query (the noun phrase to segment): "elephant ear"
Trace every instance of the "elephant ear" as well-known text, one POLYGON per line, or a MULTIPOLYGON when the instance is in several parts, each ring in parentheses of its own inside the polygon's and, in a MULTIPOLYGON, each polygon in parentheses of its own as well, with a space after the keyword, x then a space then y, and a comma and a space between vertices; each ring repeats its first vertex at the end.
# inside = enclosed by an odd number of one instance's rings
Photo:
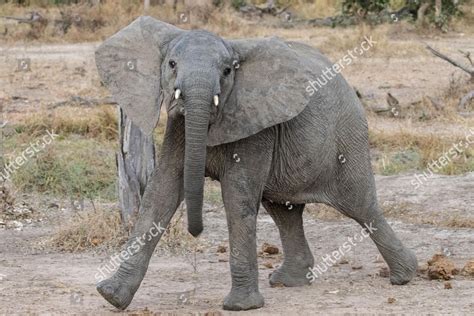
POLYGON ((208 137, 208 145, 213 146, 238 140, 255 134, 264 129, 292 119, 300 113, 308 104, 311 96, 306 90, 309 81, 313 76, 314 66, 304 50, 295 48, 293 43, 288 43, 278 38, 269 38, 265 39, 237 40, 228 42, 240 59, 240 67, 236 70, 232 92, 223 106, 220 114, 215 123, 210 126, 208 137))
POLYGON ((124 111, 127 116, 147 135, 151 134, 158 121, 160 113, 160 84, 162 53, 169 42, 183 31, 171 25, 149 17, 139 17, 129 25, 105 41, 96 51, 96 63, 100 77, 105 85, 111 92, 115 100, 124 111))

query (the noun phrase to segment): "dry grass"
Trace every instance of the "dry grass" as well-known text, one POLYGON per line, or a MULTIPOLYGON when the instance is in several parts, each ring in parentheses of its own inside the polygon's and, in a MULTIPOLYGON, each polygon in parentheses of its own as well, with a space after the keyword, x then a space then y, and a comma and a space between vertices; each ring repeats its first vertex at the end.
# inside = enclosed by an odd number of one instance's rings
POLYGON ((339 13, 342 6, 342 0, 318 0, 309 2, 304 0, 295 0, 293 1, 280 1, 285 5, 291 2, 292 4, 290 8, 293 11, 297 13, 300 18, 305 19, 318 18, 322 18, 335 15, 339 13))
MULTIPOLYGON (((33 5, 26 8, 10 4, 0 5, 0 15, 15 16, 24 17, 28 11, 36 11, 41 12, 43 16, 49 20, 48 25, 42 34, 39 34, 38 38, 31 38, 30 34, 31 27, 26 24, 12 24, 8 25, 8 32, 6 37, 4 37, 7 41, 34 40, 42 42, 77 42, 102 40, 128 24, 134 19, 143 13, 142 1, 131 1, 120 0, 116 1, 109 1, 99 6, 90 6, 86 4, 81 5, 61 6, 52 6, 43 8, 33 5), (64 35, 54 20, 64 20, 59 11, 61 11, 72 16, 73 20, 77 17, 80 17, 81 23, 73 23, 64 35)), ((171 7, 166 6, 152 7, 149 14, 165 21, 169 21, 176 16, 171 7)))
POLYGON ((202 252, 202 247, 200 239, 193 237, 187 230, 185 220, 185 209, 181 205, 178 209, 171 222, 166 229, 160 241, 159 245, 159 249, 175 254, 179 254, 187 256, 194 252, 202 252))
POLYGON ((2 215, 2 213, 6 213, 12 209, 14 204, 15 200, 14 196, 11 193, 9 188, 4 184, 3 179, 2 177, 0 180, 0 215, 2 215))
POLYGON ((469 0, 471 1, 467 1, 461 6, 461 10, 464 14, 460 17, 454 18, 451 24, 452 29, 458 32, 469 33, 474 33, 474 0, 469 0))
MULTIPOLYGON (((376 149, 383 154, 376 162, 374 167, 377 174, 395 174, 414 169, 425 169, 432 161, 436 161, 443 155, 453 148, 453 145, 466 140, 457 138, 453 136, 446 136, 437 134, 421 135, 415 131, 411 130, 401 130, 396 132, 378 131, 369 131, 369 139, 371 148, 376 149)), ((471 145, 460 153, 449 164, 437 172, 449 175, 460 174, 474 170, 474 146, 471 145)))
MULTIPOLYGON (((81 5, 63 6, 50 6, 42 7, 34 4, 28 7, 24 7, 7 4, 0 5, 0 15, 25 16, 27 12, 34 10, 41 12, 50 22, 42 33, 31 36, 31 27, 26 24, 19 24, 13 23, 0 25, 0 33, 8 32, 1 40, 18 43, 22 41, 53 42, 78 42, 103 40, 127 25, 137 17, 143 14, 149 15, 166 22, 178 24, 178 12, 190 10, 190 23, 178 25, 187 29, 204 28, 230 38, 243 37, 269 36, 275 34, 275 28, 270 26, 273 22, 277 22, 278 18, 267 17, 262 21, 257 20, 253 21, 247 20, 228 4, 220 7, 210 8, 193 7, 189 10, 179 2, 176 13, 170 5, 153 6, 145 13, 142 1, 115 0, 106 2, 98 6, 81 5), (64 35, 54 21, 62 19, 60 11, 73 18, 73 24, 64 35), (80 17, 80 23, 75 22, 76 17, 80 17)), ((380 45, 370 54, 375 54, 390 50, 391 56, 409 56, 418 51, 418 47, 408 42, 394 46, 387 41, 386 35, 406 38, 407 34, 416 32, 416 28, 413 24, 402 22, 395 25, 385 25, 369 30, 367 26, 356 26, 349 28, 339 28, 338 35, 330 35, 326 42, 342 49, 350 49, 360 42, 360 32, 370 33, 379 40, 380 45)), ((282 6, 286 6, 291 3, 290 11, 294 12, 298 19, 333 16, 339 14, 342 7, 342 0, 319 0, 309 2, 305 0, 283 0, 277 2, 282 6)), ((467 4, 462 8, 465 13, 464 17, 455 19, 453 28, 463 32, 474 28, 474 13, 471 5, 467 4)), ((293 33, 295 39, 299 37, 308 30, 298 28, 287 32, 293 33)), ((312 28, 315 33, 325 33, 330 28, 312 28)), ((394 0, 391 4, 392 9, 400 7, 400 1, 394 0)), ((266 2, 256 0, 248 2, 259 4, 266 2)), ((281 34, 288 31, 279 29, 277 33, 281 34)))
POLYGON ((81 251, 100 246, 113 248, 117 248, 125 242, 127 235, 121 223, 120 214, 119 210, 108 210, 99 209, 88 212, 75 213, 67 223, 61 227, 59 231, 52 237, 50 244, 62 251, 74 252, 81 251))
POLYGON ((400 25, 389 25, 389 24, 374 26, 363 24, 355 26, 351 28, 341 29, 336 32, 329 29, 318 30, 318 36, 322 36, 326 33, 328 34, 323 42, 317 45, 324 53, 339 58, 349 50, 360 47, 361 43, 365 41, 365 37, 372 39, 376 44, 364 53, 361 57, 371 57, 394 58, 418 56, 423 56, 428 55, 423 46, 417 41, 407 39, 394 41, 392 38, 398 36, 400 32, 406 34, 410 31, 409 24, 401 21, 400 25))
POLYGON ((50 110, 44 109, 37 112, 19 116, 15 118, 16 122, 15 129, 17 133, 25 133, 29 135, 43 135, 48 130, 64 136, 75 134, 102 140, 116 140, 118 127, 117 122, 118 117, 116 107, 108 105, 104 105, 90 108, 82 108, 66 106, 50 110))
MULTIPOLYGON (((76 212, 67 223, 61 226, 59 230, 55 233, 49 242, 49 244, 62 251, 73 252, 77 252, 99 247, 102 248, 117 249, 125 243, 128 237, 127 229, 122 225, 119 210, 106 210, 102 207, 95 210, 84 212, 76 212)), ((184 208, 180 207, 177 211, 171 222, 166 229, 160 241, 158 250, 169 253, 183 255, 194 266, 194 254, 197 252, 202 252, 203 246, 200 240, 188 233, 185 222, 184 208)))
POLYGON ((213 181, 209 179, 206 179, 204 189, 204 201, 209 204, 214 206, 219 207, 223 206, 220 183, 217 181, 213 181))

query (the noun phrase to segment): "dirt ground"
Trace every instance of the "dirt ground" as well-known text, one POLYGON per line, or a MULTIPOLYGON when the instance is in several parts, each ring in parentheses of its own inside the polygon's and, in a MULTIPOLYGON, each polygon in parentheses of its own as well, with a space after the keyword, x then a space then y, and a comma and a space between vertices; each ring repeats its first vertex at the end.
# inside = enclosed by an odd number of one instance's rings
MULTIPOLYGON (((266 300, 265 307, 257 311, 249 311, 242 314, 269 315, 292 315, 365 313, 452 314, 470 314, 474 308, 474 278, 457 274, 450 282, 453 289, 444 289, 446 281, 428 280, 425 273, 420 273, 406 286, 392 286, 387 278, 380 275, 381 268, 386 266, 371 240, 367 239, 357 244, 346 257, 348 263, 331 266, 327 272, 310 286, 298 288, 271 288, 268 282, 269 273, 282 262, 282 255, 259 255, 259 268, 260 289, 266 300)), ((40 241, 53 232, 61 214, 51 214, 41 222, 19 230, 0 230, 0 273, 4 275, 0 285, 2 299, 0 313, 57 313, 118 314, 116 310, 105 302, 95 290, 95 274, 100 266, 109 259, 105 253, 87 252, 78 254, 60 253, 41 247, 40 241)), ((205 210, 205 230, 201 238, 204 250, 195 257, 166 254, 161 250, 153 257, 145 279, 134 300, 125 313, 136 315, 151 313, 215 313, 228 314, 220 309, 223 298, 230 288, 228 253, 217 253, 218 246, 228 244, 224 210, 220 207, 205 210)), ((408 202, 424 206, 425 215, 440 219, 444 213, 454 210, 464 215, 460 219, 472 220, 474 215, 473 173, 465 176, 457 177, 440 176, 432 179, 428 185, 421 187, 416 195, 408 194, 406 188, 407 176, 377 177, 377 183, 381 204, 393 203, 395 195, 399 202, 408 202), (457 190, 456 196, 441 198, 440 193, 445 190, 457 190), (440 206, 440 198, 449 203, 443 210, 440 206), (441 212, 432 214, 426 211, 432 209, 441 212)), ((408 213, 401 219, 389 219, 394 229, 408 246, 415 251, 421 266, 436 253, 445 253, 460 269, 474 256, 473 229, 441 227, 411 223, 412 214, 408 213)), ((317 264, 322 262, 321 257, 334 251, 350 237, 360 232, 360 227, 349 219, 322 219, 312 213, 305 215, 305 231, 317 264)), ((281 248, 277 230, 269 215, 262 208, 258 221, 258 238, 259 250, 264 242, 274 244, 281 248)))
MULTIPOLYGON (((474 278, 459 274, 449 281, 453 287, 447 290, 446 281, 429 280, 422 271, 406 286, 393 286, 380 272, 385 265, 372 241, 367 239, 359 243, 346 257, 347 263, 333 266, 311 286, 296 288, 270 288, 267 277, 282 261, 282 254, 259 256, 260 289, 265 298, 265 308, 241 313, 255 315, 366 314, 470 314, 474 309, 474 278)), ((105 302, 95 290, 95 272, 115 252, 89 251, 78 253, 61 253, 45 245, 45 240, 58 229, 72 211, 66 206, 49 210, 50 197, 34 197, 24 195, 25 203, 35 203, 41 219, 23 223, 23 228, 11 229, 0 228, 0 314, 116 314, 121 313, 105 302)), ((474 229, 445 224, 454 216, 458 223, 474 221, 474 172, 458 176, 436 176, 414 192, 411 186, 412 174, 376 177, 379 199, 394 229, 407 246, 415 251, 420 264, 425 264, 436 253, 444 253, 460 269, 470 260, 474 259, 474 229)), ((204 252, 197 252, 195 258, 168 253, 160 248, 152 259, 146 276, 132 303, 124 313, 134 315, 161 313, 217 315, 230 313, 222 311, 221 304, 230 287, 228 253, 217 253, 217 247, 228 242, 224 211, 221 205, 208 205, 205 215, 205 229, 200 241, 204 252)), ((71 45, 14 46, 0 47, 0 99, 3 103, 6 120, 14 121, 17 116, 78 96, 91 99, 100 99, 108 96, 100 86, 92 55, 97 44, 75 44, 71 45), (26 59, 31 71, 19 71, 19 63, 26 59)), ((349 82, 377 102, 383 102, 388 90, 403 103, 415 102, 427 94, 435 96, 448 85, 452 73, 463 75, 447 63, 428 55, 388 58, 383 57, 361 58, 343 72, 349 82)), ((320 213, 312 206, 312 211, 306 213, 305 229, 316 263, 321 262, 321 257, 337 249, 361 229, 352 220, 320 213)), ((436 124, 388 120, 374 120, 369 121, 371 129, 394 130, 409 128, 425 133, 439 132, 462 137, 466 128, 473 127, 469 122, 436 124)), ((276 228, 270 217, 262 209, 258 222, 258 248, 265 242, 281 246, 276 228)), ((474 36, 454 35, 449 38, 439 38, 429 42, 442 50, 474 50, 474 36)), ((324 42, 321 38, 311 38, 311 43, 324 42)), ((342 57, 333 53, 332 60, 342 57)))

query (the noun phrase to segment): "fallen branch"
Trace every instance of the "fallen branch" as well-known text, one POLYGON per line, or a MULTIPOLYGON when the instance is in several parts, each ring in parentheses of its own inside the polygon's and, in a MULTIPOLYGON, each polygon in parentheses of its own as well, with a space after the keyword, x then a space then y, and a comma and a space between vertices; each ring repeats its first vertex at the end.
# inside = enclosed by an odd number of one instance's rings
POLYGON ((18 21, 16 22, 21 23, 26 23, 30 24, 37 23, 47 23, 47 20, 38 12, 34 11, 30 13, 30 17, 26 18, 15 17, 9 16, 0 16, 0 18, 6 19, 18 21))
POLYGON ((474 99, 474 90, 470 92, 461 99, 458 106, 458 110, 467 110, 466 104, 471 100, 474 99))
POLYGON ((428 45, 426 45, 426 49, 427 49, 431 52, 436 56, 444 60, 461 69, 468 73, 471 77, 470 79, 472 83, 473 81, 474 83, 474 69, 470 69, 447 56, 441 53, 430 46, 428 45))
POLYGON ((72 106, 87 107, 91 107, 99 105, 106 105, 104 104, 116 105, 117 103, 110 98, 94 99, 85 98, 80 96, 71 96, 68 100, 54 103, 49 105, 49 108, 55 108, 63 106, 72 106))
POLYGON ((474 67, 474 64, 471 58, 471 53, 469 52, 465 52, 461 50, 458 51, 465 56, 469 61, 472 67, 473 65, 474 67))

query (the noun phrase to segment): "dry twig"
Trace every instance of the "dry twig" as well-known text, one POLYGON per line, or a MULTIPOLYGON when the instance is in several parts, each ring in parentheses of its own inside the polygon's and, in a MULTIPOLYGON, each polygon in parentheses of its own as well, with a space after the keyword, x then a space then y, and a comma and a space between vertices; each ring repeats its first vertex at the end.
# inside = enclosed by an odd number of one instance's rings
POLYGON ((444 60, 461 69, 468 73, 471 77, 470 79, 472 83, 473 81, 474 83, 474 69, 470 69, 464 65, 461 64, 447 56, 441 53, 430 46, 428 45, 426 45, 426 49, 427 49, 431 52, 436 56, 444 60))

